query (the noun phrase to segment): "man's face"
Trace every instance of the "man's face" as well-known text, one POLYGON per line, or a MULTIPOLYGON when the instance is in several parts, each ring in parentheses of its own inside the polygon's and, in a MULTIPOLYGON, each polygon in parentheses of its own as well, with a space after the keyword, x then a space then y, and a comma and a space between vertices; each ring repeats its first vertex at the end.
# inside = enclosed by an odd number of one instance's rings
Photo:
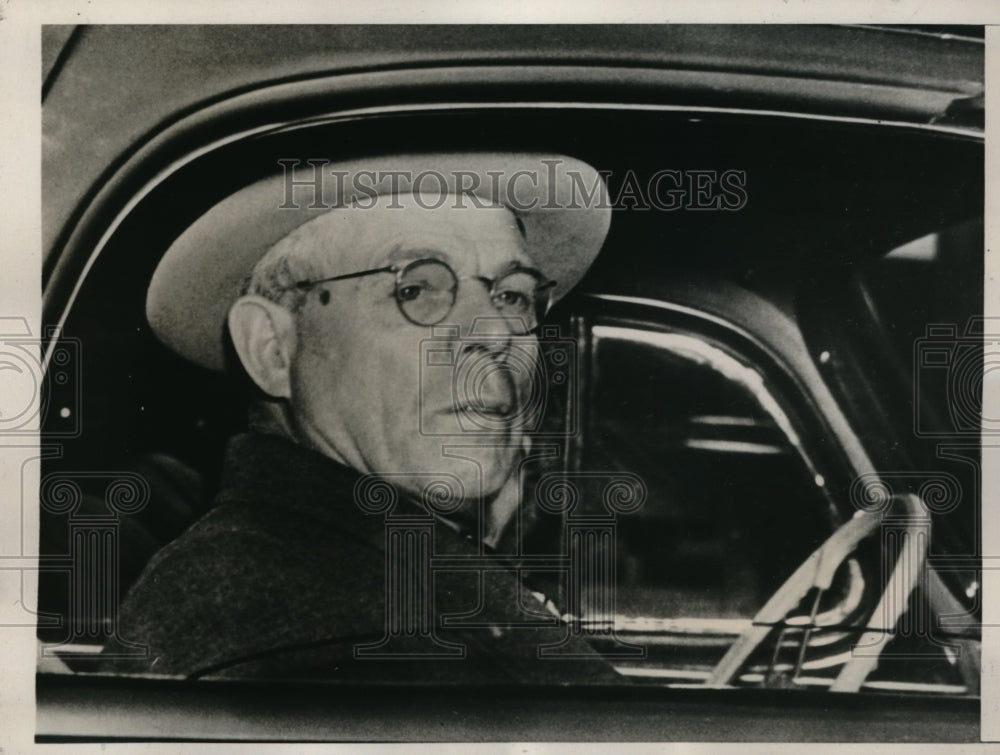
POLYGON ((431 257, 449 264, 460 280, 452 312, 436 327, 415 325, 403 316, 394 296, 395 274, 385 273, 321 284, 311 289, 297 317, 297 345, 292 364, 291 412, 301 441, 361 471, 392 475, 396 485, 419 493, 432 478, 460 484, 466 498, 475 499, 496 493, 510 478, 524 447, 524 402, 529 394, 539 351, 533 335, 523 335, 498 315, 486 285, 475 277, 496 278, 516 263, 531 266, 513 216, 504 209, 442 207, 436 211, 414 207, 410 196, 407 209, 345 210, 356 217, 349 233, 340 236, 322 262, 323 278, 431 257))

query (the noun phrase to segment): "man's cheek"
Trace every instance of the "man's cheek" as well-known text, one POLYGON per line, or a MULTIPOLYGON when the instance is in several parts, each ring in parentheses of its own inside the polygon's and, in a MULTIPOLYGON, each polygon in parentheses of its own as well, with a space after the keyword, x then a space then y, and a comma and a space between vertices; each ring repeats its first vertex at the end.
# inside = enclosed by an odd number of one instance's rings
POLYGON ((418 419, 420 412, 425 401, 419 359, 420 355, 418 346, 405 341, 404 343, 392 344, 393 348, 378 347, 378 352, 370 364, 366 375, 360 377, 367 382, 366 389, 370 390, 376 387, 381 396, 381 402, 395 421, 398 431, 412 436, 420 430, 418 419))
POLYGON ((539 376, 540 347, 536 340, 513 344, 507 360, 517 388, 519 399, 528 400, 539 376))

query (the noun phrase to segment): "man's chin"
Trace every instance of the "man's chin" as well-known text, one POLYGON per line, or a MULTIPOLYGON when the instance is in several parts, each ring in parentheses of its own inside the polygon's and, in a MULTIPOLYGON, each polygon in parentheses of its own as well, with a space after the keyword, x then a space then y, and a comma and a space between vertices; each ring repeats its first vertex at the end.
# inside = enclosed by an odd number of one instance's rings
POLYGON ((426 495, 437 495, 443 498, 477 498, 494 494, 509 476, 511 465, 507 465, 502 472, 493 464, 479 464, 477 459, 471 458, 473 449, 463 448, 455 450, 464 458, 445 459, 419 467, 410 467, 418 471, 406 472, 375 472, 375 474, 384 477, 397 487, 414 497, 419 498, 426 495))
POLYGON ((492 446, 481 444, 456 443, 442 448, 433 461, 425 465, 425 474, 414 475, 412 490, 421 491, 427 483, 436 482, 446 488, 451 489, 462 498, 473 499, 488 498, 497 493, 510 477, 518 461, 519 451, 509 445, 492 446))

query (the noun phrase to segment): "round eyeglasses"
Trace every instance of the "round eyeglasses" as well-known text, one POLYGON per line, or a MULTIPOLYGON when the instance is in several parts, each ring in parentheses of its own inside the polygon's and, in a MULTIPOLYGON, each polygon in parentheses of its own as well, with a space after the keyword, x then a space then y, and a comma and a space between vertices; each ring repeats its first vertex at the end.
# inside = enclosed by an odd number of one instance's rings
POLYGON ((530 332, 538 327, 551 305, 551 294, 556 282, 548 279, 538 270, 516 264, 495 278, 476 276, 459 277, 447 263, 436 259, 417 259, 402 266, 393 265, 320 279, 299 281, 293 285, 300 289, 309 289, 320 284, 383 273, 394 273, 396 277, 393 295, 403 316, 415 325, 428 326, 439 324, 447 318, 456 303, 459 282, 465 280, 478 280, 488 289, 490 298, 499 315, 515 323, 515 330, 530 332))

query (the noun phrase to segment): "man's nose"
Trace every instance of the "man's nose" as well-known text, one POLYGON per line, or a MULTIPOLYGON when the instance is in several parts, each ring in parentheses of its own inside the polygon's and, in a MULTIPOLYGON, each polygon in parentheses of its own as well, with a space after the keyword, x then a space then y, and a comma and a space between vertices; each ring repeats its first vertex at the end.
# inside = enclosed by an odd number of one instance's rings
POLYGON ((515 331, 513 324, 499 313, 494 305, 487 289, 479 280, 466 280, 460 289, 454 312, 456 322, 459 326, 463 352, 475 351, 488 352, 501 358, 509 351, 515 331))

